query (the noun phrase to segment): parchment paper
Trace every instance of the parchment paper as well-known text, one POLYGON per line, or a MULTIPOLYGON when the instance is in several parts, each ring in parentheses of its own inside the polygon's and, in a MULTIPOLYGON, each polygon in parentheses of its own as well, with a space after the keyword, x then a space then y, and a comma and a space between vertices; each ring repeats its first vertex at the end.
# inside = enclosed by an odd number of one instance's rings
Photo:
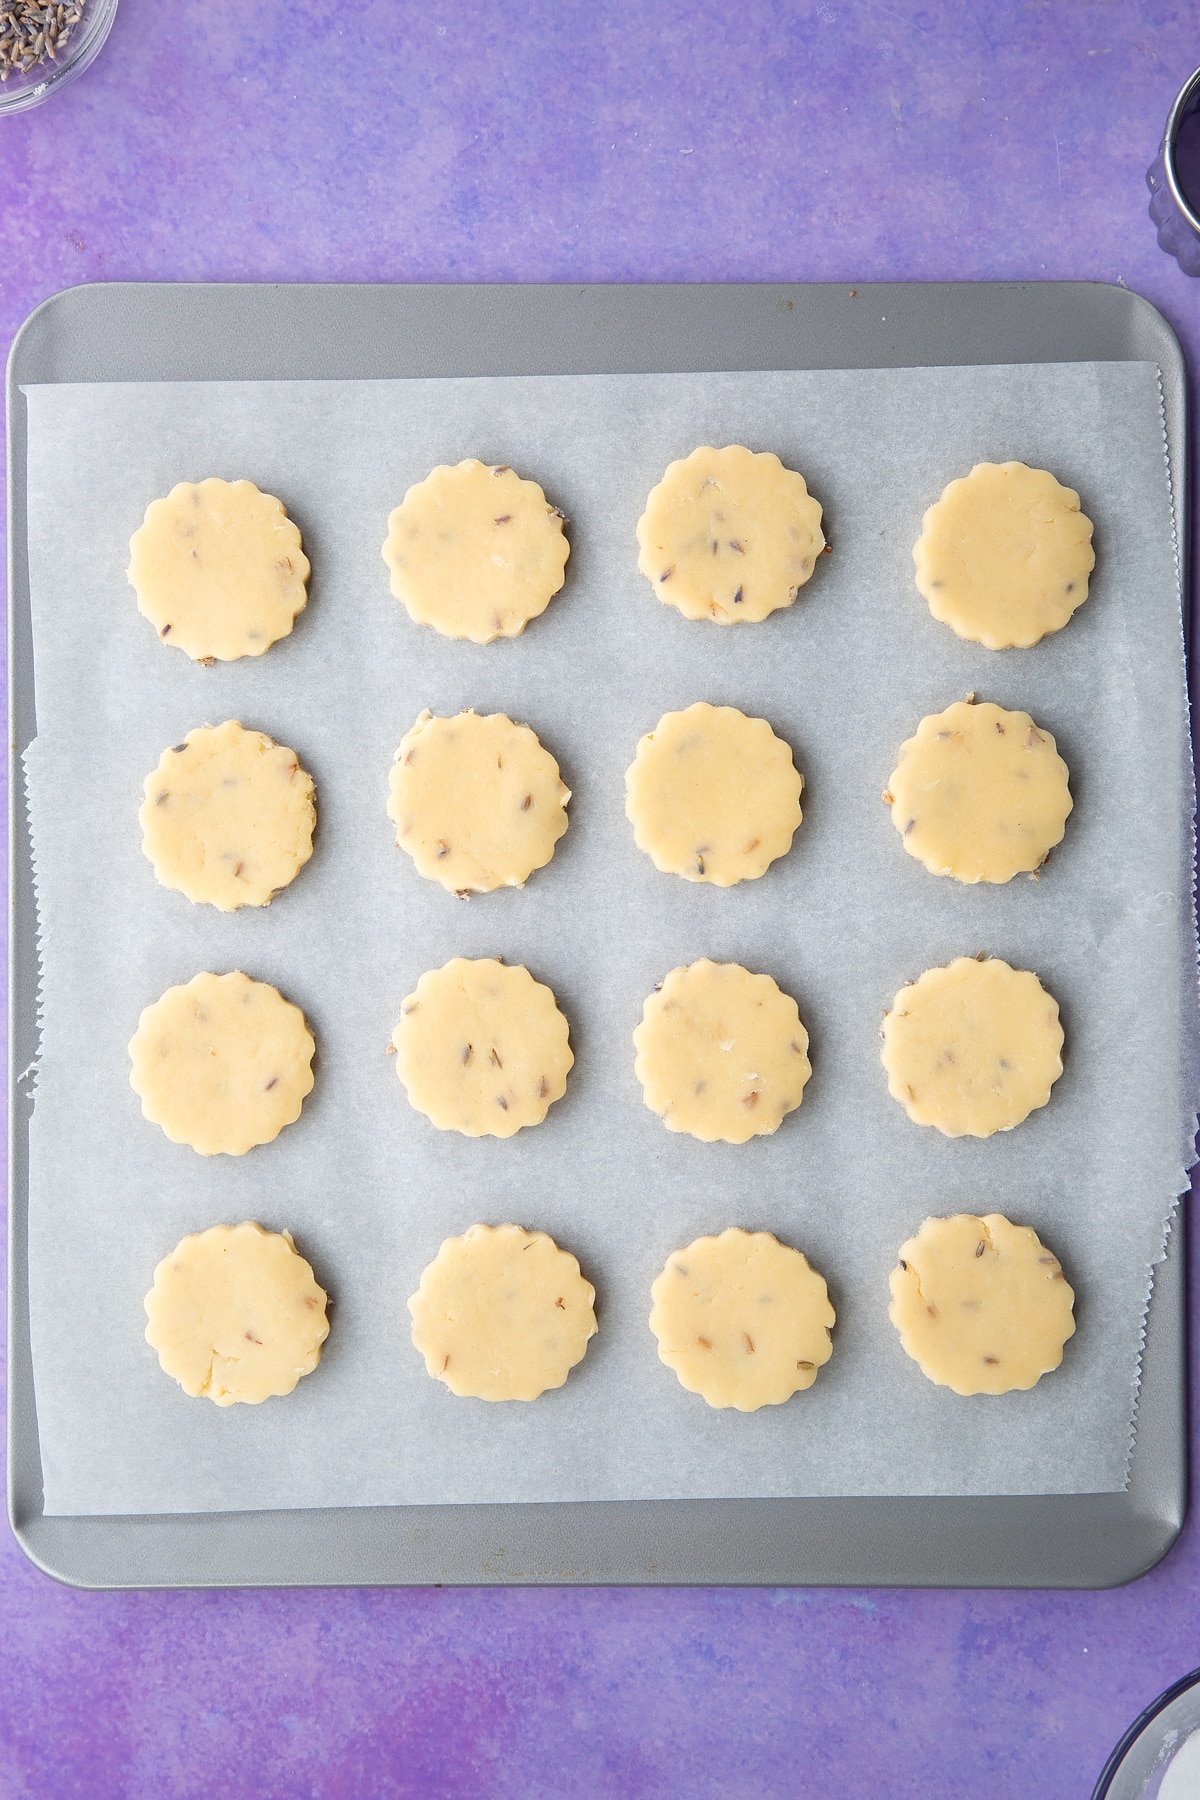
POLYGON ((1177 575, 1157 371, 1152 366, 1038 366, 989 369, 287 384, 47 387, 29 392, 30 543, 39 738, 28 760, 42 934, 43 1042, 31 1143, 30 1314, 48 1512, 129 1512, 401 1502, 695 1496, 1112 1491, 1125 1482, 1150 1271, 1190 1157, 1196 1091, 1195 970, 1187 833, 1192 807, 1177 575), (896 1247, 928 1212, 999 1209, 1033 1223, 1060 1255, 1078 1295, 1079 1329, 1061 1371, 1029 1394, 969 1402, 929 1385, 902 1353, 885 1312, 896 1247), (1097 527, 1098 563, 1090 599, 1065 631, 1030 652, 986 653, 933 622, 913 586, 911 550, 925 505, 977 459, 1012 456, 1051 468, 1080 491, 1097 527), (973 890, 935 879, 902 851, 879 793, 917 720, 968 692, 1029 710, 1058 737, 1077 802, 1064 841, 1039 880, 973 890), (423 706, 505 710, 537 729, 572 787, 571 826, 551 865, 518 891, 459 902, 416 877, 383 811, 393 748, 423 706), (657 602, 635 566, 634 520, 667 461, 708 440, 772 447, 809 478, 833 547, 793 610, 729 631, 686 621, 657 602), (187 1231, 248 1217, 292 1231, 334 1299, 322 1366, 288 1400, 224 1411, 181 1395, 143 1341, 142 1301, 156 1263, 187 1231), (1006 1137, 955 1143, 913 1125, 888 1094, 879 1061, 879 1016, 906 977, 981 947, 1037 971, 1061 1002, 1067 1067, 1049 1106, 1006 1137), (838 1314, 834 1356, 809 1394, 751 1417, 711 1411, 658 1363, 646 1323, 649 1285, 671 1248, 734 1222, 775 1231, 827 1273, 838 1314), (199 970, 242 967, 304 1007, 318 1037, 317 1083, 298 1124, 242 1159, 203 1159, 141 1119, 125 1051, 143 1005, 199 970), (459 1401, 427 1376, 409 1341, 405 1301, 442 1238, 481 1218, 544 1227, 575 1252, 597 1288, 601 1331, 565 1388, 530 1406, 459 1401), (390 507, 436 463, 471 455, 510 463, 540 480, 572 522, 567 587, 520 639, 477 649, 414 627, 390 595, 379 552, 390 507), (309 605, 293 635, 260 659, 204 669, 158 644, 124 579, 128 540, 147 503, 180 478, 249 476, 285 500, 315 567, 309 605), (191 726, 236 717, 295 747, 318 783, 319 843, 312 865, 269 909, 225 917, 156 886, 135 825, 142 777, 191 726), (640 1101, 629 1040, 645 995, 667 969, 706 954, 766 970, 796 996, 811 1033, 814 1073, 802 1107, 776 1135, 736 1149, 671 1136, 640 1101), (458 953, 522 961, 553 987, 571 1023, 576 1069, 544 1126, 504 1143, 441 1134, 408 1107, 385 1048, 401 1000, 423 971, 458 953), (806 779, 805 819, 792 854, 759 881, 724 892, 663 877, 637 851, 623 813, 625 766, 662 712, 704 698, 764 715, 791 741, 806 779))

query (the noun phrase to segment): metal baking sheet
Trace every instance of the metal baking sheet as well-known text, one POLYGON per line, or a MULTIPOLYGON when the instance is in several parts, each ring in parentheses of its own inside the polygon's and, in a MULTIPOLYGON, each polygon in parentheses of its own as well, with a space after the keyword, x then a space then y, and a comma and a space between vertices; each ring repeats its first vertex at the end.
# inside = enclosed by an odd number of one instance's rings
MULTIPOLYGON (((24 1159, 28 1103, 13 1092, 11 1502, 14 1527, 29 1553, 61 1576, 87 1583, 556 1580, 1018 1582, 1098 1585, 1137 1573, 1172 1542, 1183 1509, 1182 1302, 1178 1296, 1179 1244, 1160 1273, 1151 1319, 1132 1486, 1126 1494, 1057 1499, 703 1501, 417 1508, 108 1520, 41 1518, 24 1293, 24 1159), (269 1519, 286 1558, 259 1555, 261 1517, 269 1519), (1146 1444, 1162 1397, 1164 1444, 1146 1444), (917 1547, 937 1543, 937 1568, 917 1547)), ((1163 371, 1180 540, 1183 532, 1183 374, 1178 349, 1158 314, 1121 290, 1056 285, 995 288, 780 288, 566 289, 94 288, 63 294, 36 313, 16 344, 10 366, 12 719, 19 749, 34 732, 23 526, 24 417, 19 383, 36 381, 533 373, 1115 359, 1154 360, 1163 371), (1079 325, 1094 309, 1095 330, 1079 325)), ((34 1014, 31 895, 22 938, 22 882, 29 884, 22 818, 14 845, 13 1070, 32 1061, 34 1014)))

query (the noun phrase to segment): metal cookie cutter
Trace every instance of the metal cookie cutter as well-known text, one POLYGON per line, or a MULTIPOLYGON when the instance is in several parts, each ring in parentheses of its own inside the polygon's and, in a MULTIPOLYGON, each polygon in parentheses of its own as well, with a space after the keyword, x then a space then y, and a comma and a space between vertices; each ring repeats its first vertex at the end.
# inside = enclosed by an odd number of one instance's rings
POLYGON ((1188 78, 1173 104, 1165 130, 1162 147, 1146 178, 1151 191, 1150 214, 1156 225, 1160 246, 1175 258, 1182 270, 1189 275, 1200 275, 1200 68, 1188 78))

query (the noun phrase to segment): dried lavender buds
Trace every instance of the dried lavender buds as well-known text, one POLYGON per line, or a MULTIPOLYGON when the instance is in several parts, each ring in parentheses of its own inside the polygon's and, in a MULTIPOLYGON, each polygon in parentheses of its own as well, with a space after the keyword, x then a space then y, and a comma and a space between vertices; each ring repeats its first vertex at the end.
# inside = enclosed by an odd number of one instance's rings
POLYGON ((14 73, 24 75, 47 63, 56 64, 82 18, 89 0, 73 0, 68 4, 35 4, 28 0, 8 0, 0 9, 0 83, 7 82, 14 73))

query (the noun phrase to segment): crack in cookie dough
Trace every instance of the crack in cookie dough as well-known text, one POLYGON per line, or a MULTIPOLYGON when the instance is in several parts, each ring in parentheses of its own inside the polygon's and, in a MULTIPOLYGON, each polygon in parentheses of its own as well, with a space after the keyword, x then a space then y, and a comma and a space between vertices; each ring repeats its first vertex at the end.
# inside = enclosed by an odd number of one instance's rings
POLYGON ((741 445, 722 448, 701 447, 671 464, 650 494, 637 527, 639 566, 660 600, 692 619, 710 619, 722 625, 761 621, 777 609, 790 606, 811 576, 826 542, 821 530, 822 509, 800 474, 785 467, 774 453, 754 453, 741 445))
POLYGON ((512 1224, 494 1226, 475 1224, 464 1235, 445 1240, 433 1262, 423 1272, 418 1291, 409 1301, 414 1345, 424 1358, 427 1372, 457 1395, 491 1401, 531 1401, 548 1390, 559 1388, 583 1357, 596 1328, 593 1287, 583 1278, 576 1257, 559 1248, 545 1232, 531 1232, 512 1224))
POLYGON ((419 873, 458 895, 522 886, 530 874, 548 864, 567 825, 566 807, 571 795, 561 779, 557 762, 527 725, 517 724, 503 714, 480 716, 469 710, 450 718, 435 718, 426 709, 400 743, 390 777, 388 814, 396 828, 396 842, 412 859, 419 873))
POLYGON ((561 512, 549 503, 541 487, 505 466, 491 466, 470 458, 456 465, 441 465, 409 490, 391 514, 382 556, 390 571, 392 592, 416 623, 427 624, 445 636, 483 644, 519 634, 530 620, 540 615, 562 586, 569 550, 561 512))
POLYGON ((882 1057, 890 1092, 916 1124, 934 1127, 948 1137, 971 1136, 982 1138, 1011 1129, 1048 1102, 1053 1084, 1062 1072, 1063 1033, 1057 1003, 1031 972, 1014 969, 1001 959, 960 957, 946 966, 929 970, 899 991, 882 1024, 882 1057))
POLYGON ((551 990, 520 966, 509 967, 497 960, 455 958, 439 969, 425 973, 403 1004, 392 1038, 398 1076, 413 1107, 439 1128, 472 1136, 510 1137, 522 1128, 542 1123, 552 1103, 562 1097, 573 1061, 568 1026, 551 990))
POLYGON ((796 1004, 769 976, 705 959, 671 971, 645 1002, 642 1021, 634 1032, 635 1072, 646 1104, 671 1129, 708 1142, 744 1143, 754 1136, 773 1134, 787 1114, 799 1106, 812 1069, 807 1055, 809 1039, 796 1004))
POLYGON ((141 612, 154 626, 162 642, 201 662, 228 661, 261 654, 290 632, 306 601, 310 564, 301 547, 301 534, 278 499, 261 492, 251 481, 209 478, 196 484, 181 483, 148 507, 143 523, 131 540, 128 573, 141 612))
POLYGON ((311 855, 315 815, 313 783, 292 749, 274 743, 268 736, 230 721, 219 726, 198 728, 164 752, 156 769, 146 777, 139 819, 143 834, 143 849, 161 885, 183 893, 191 901, 231 912, 245 906, 263 907, 290 883, 311 855))
POLYGON ((901 1245, 897 1267, 890 1273, 891 1303, 888 1311, 906 1353, 931 1381, 964 1396, 1027 1390, 1060 1365, 1065 1344, 1074 1333, 1073 1296, 1058 1260, 1030 1227, 1015 1225, 1002 1215, 963 1215, 927 1219, 917 1234, 901 1245))
POLYGON ((640 739, 635 760, 626 773, 626 810, 638 845, 662 872, 723 887, 763 875, 771 862, 787 853, 802 819, 800 801, 803 785, 788 745, 777 737, 766 720, 702 702, 663 716, 654 730, 640 739))
POLYGON ((794 1393, 809 1388, 832 1353, 831 1329, 836 1320, 825 1281, 801 1253, 782 1244, 770 1233, 729 1228, 717 1236, 703 1236, 670 1257, 651 1289, 650 1329, 658 1341, 658 1357, 673 1370, 684 1389, 702 1396, 710 1406, 748 1412, 787 1401, 794 1393))
POLYGON ((920 721, 916 734, 901 746, 898 762, 883 796, 906 851, 933 873, 967 883, 1001 883, 1039 868, 1062 838, 1072 806, 1067 770, 1051 734, 1038 727, 1028 713, 965 700, 920 721))
POLYGON ((958 636, 995 650, 1031 646, 1063 627, 1088 594, 1088 580, 1095 563, 1092 522, 1080 509, 1080 496, 1047 471, 1014 462, 977 464, 968 475, 952 481, 924 516, 922 531, 913 552, 917 585, 934 618, 950 626, 958 636))
POLYGON ((240 1155, 277 1137, 283 1128, 298 1119, 304 1099, 312 1088, 315 1045, 302 1011, 269 985, 237 972, 220 975, 204 972, 183 985, 172 987, 144 1010, 129 1048, 132 1086, 141 1100, 143 1114, 174 1142, 189 1145, 203 1155, 240 1155))
POLYGON ((184 1238, 156 1267, 152 1289, 145 1299, 147 1341, 157 1352, 162 1369, 191 1397, 206 1397, 218 1405, 253 1404, 292 1392, 301 1378, 316 1368, 328 1331, 327 1294, 316 1282, 310 1264, 297 1253, 289 1232, 272 1233, 251 1221, 237 1226, 215 1226, 184 1238))

